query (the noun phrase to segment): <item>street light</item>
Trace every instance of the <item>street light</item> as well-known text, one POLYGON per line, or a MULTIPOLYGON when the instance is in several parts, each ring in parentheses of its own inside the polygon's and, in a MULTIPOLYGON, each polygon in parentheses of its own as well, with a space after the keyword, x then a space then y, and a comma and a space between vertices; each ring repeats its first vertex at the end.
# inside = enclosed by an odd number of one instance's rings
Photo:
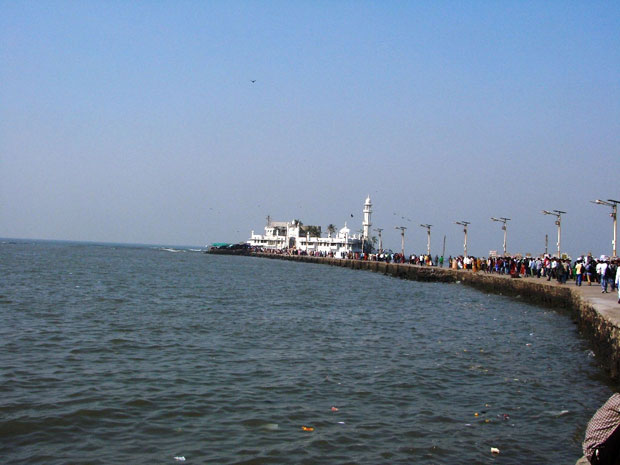
POLYGON ((467 257, 467 239, 468 225, 471 223, 467 221, 458 221, 454 223, 460 225, 464 226, 464 257, 467 257))
POLYGON ((613 230, 612 251, 612 255, 614 258, 617 257, 617 208, 620 201, 609 199, 606 201, 598 199, 590 202, 597 204, 608 206, 612 207, 612 212, 610 215, 613 220, 613 230))
POLYGON ((404 240, 405 230, 408 228, 401 226, 396 226, 395 229, 400 229, 401 231, 401 253, 403 260, 404 258, 404 240))
POLYGON ((556 219, 555 223, 558 227, 558 235, 557 244, 558 258, 561 258, 561 215, 566 213, 565 211, 555 210, 551 211, 543 210, 542 213, 546 215, 551 215, 556 216, 557 219, 556 219))
POLYGON ((377 231, 379 236, 379 250, 381 254, 383 252, 382 241, 382 234, 383 228, 377 228, 373 230, 376 231, 377 231))
POLYGON ((503 255, 506 256, 507 254, 507 221, 510 221, 511 219, 503 217, 498 218, 492 217, 491 216, 491 220, 497 222, 503 222, 502 229, 504 232, 503 251, 503 255))
POLYGON ((419 226, 427 229, 427 255, 430 256, 431 254, 431 229, 432 225, 428 224, 419 224, 421 225, 419 226))

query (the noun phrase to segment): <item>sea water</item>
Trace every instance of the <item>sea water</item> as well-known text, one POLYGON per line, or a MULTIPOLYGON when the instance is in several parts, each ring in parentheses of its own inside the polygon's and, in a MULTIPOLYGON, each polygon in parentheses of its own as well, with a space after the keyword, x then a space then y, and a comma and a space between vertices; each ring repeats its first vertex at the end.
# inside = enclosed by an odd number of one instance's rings
POLYGON ((612 391, 590 348, 567 315, 500 296, 485 294, 458 284, 420 283, 337 267, 247 257, 213 256, 186 249, 2 240, 0 250, 0 455, 3 463, 52 464, 80 463, 321 464, 374 464, 573 463, 581 455, 580 446, 587 421, 612 391))

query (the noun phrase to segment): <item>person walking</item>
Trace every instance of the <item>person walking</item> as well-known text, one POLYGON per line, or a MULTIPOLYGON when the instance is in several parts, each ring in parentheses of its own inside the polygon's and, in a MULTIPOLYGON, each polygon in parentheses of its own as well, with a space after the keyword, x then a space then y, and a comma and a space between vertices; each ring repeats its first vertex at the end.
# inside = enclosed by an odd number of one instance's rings
POLYGON ((586 264, 586 276, 588 283, 589 286, 593 285, 592 284, 592 277, 594 273, 595 269, 594 265, 592 260, 589 260, 586 264))
POLYGON ((584 268, 582 263, 580 259, 576 264, 575 269, 576 280, 575 284, 580 287, 582 284, 583 274, 583 270, 584 268))
POLYGON ((615 278, 617 270, 617 260, 613 260, 609 263, 607 272, 608 278, 608 283, 609 283, 611 287, 611 291, 613 292, 617 289, 616 288, 615 278))
POLYGON ((572 270, 571 263, 570 259, 566 259, 564 262, 564 274, 563 281, 564 285, 566 283, 568 279, 572 279, 572 270))
POLYGON ((598 263, 596 267, 596 271, 599 277, 599 281, 602 289, 602 293, 608 293, 607 273, 608 261, 603 259, 598 263))
POLYGON ((560 284, 564 284, 565 282, 564 278, 565 276, 565 266, 562 260, 560 258, 557 262, 555 269, 556 277, 558 283, 560 284))
POLYGON ((543 261, 539 258, 538 257, 535 263, 536 269, 536 277, 539 278, 541 277, 542 273, 543 265, 543 261))

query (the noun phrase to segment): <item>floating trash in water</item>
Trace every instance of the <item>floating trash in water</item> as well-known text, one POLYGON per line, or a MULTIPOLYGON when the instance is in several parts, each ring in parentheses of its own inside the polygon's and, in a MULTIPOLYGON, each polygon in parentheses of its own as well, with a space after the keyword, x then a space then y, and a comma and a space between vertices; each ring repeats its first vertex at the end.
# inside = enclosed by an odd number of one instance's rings
POLYGON ((332 405, 331 410, 332 412, 336 412, 340 410, 336 407, 334 405, 333 407, 332 405))
POLYGON ((344 425, 346 423, 343 421, 339 421, 338 424, 344 425))
POLYGON ((498 448, 492 447, 491 448, 491 453, 496 455, 499 454, 500 454, 500 450, 498 448))
POLYGON ((177 461, 184 461, 187 459, 183 456, 176 456, 173 458, 177 461))
POLYGON ((307 426, 303 426, 301 427, 303 431, 307 431, 310 432, 314 431, 314 427, 307 426))
POLYGON ((263 429, 271 431, 274 431, 279 429, 279 425, 275 423, 267 423, 262 426, 263 429))

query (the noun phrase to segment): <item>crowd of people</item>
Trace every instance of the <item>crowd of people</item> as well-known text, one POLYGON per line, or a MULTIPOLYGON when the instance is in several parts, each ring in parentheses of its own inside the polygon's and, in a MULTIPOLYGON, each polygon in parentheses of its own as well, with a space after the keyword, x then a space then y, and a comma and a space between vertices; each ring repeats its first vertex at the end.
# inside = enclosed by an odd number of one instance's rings
POLYGON ((569 280, 574 282, 575 286, 582 286, 585 282, 588 286, 601 285, 601 294, 618 290, 618 301, 620 305, 620 259, 616 258, 611 259, 604 255, 596 259, 590 254, 580 257, 574 261, 570 259, 553 257, 547 254, 541 257, 491 257, 487 258, 471 257, 449 257, 448 261, 450 269, 461 269, 506 275, 514 277, 531 277, 548 281, 555 280, 560 284, 566 284, 569 280))

